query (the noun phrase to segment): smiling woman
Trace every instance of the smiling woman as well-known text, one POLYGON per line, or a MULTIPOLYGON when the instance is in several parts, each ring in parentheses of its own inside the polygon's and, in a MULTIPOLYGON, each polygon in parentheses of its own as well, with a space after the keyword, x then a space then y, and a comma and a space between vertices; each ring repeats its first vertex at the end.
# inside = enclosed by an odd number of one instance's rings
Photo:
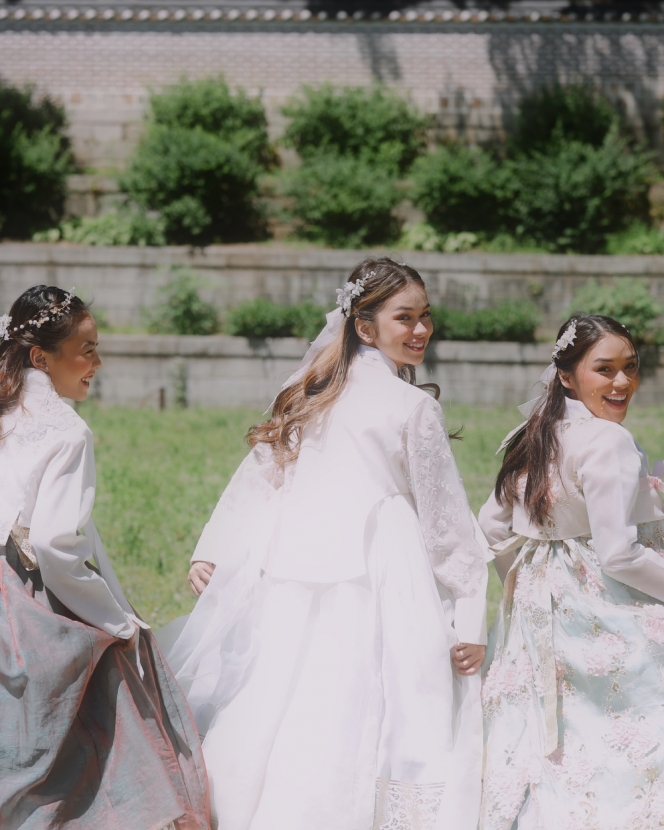
POLYGON ((552 357, 551 382, 524 428, 511 435, 495 489, 481 511, 478 519, 496 557, 495 566, 504 582, 503 597, 490 641, 483 694, 485 709, 485 771, 481 826, 488 830, 510 827, 558 830, 563 827, 642 828, 664 824, 664 716, 661 705, 664 658, 664 512, 659 494, 663 483, 649 474, 648 458, 622 423, 639 381, 639 360, 631 334, 616 320, 598 315, 577 315, 561 328, 552 357))
POLYGON ((414 384, 413 367, 421 362, 433 328, 422 278, 414 269, 388 259, 367 259, 352 270, 325 327, 274 402, 271 419, 249 431, 253 448, 234 476, 202 534, 193 557, 189 580, 199 600, 192 614, 169 629, 177 640, 167 654, 197 719, 213 791, 213 818, 223 830, 287 828, 294 830, 337 830, 341 827, 415 830, 442 821, 456 830, 476 830, 481 766, 481 720, 478 673, 484 652, 487 571, 484 549, 463 489, 438 403, 414 384))
POLYGON ((206 830, 209 826, 206 780, 197 736, 189 710, 146 625, 126 600, 91 518, 96 482, 92 434, 82 419, 61 397, 85 400, 91 380, 100 363, 96 353, 96 327, 86 305, 70 291, 38 285, 26 291, 0 320, 0 756, 4 759, 0 793, 0 823, 1 827, 37 826, 46 830, 77 830, 84 826, 154 830, 175 821, 181 830, 206 830))
POLYGON ((640 383, 639 370, 639 357, 633 342, 624 332, 617 334, 608 332, 594 345, 578 363, 573 371, 560 371, 560 381, 568 391, 568 397, 581 401, 595 416, 620 423, 624 420, 630 402, 640 383))

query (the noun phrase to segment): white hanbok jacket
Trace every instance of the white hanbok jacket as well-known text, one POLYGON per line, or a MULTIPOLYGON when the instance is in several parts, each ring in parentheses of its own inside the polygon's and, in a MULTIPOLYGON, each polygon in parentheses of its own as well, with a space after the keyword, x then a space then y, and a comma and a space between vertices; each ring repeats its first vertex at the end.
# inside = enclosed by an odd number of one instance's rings
POLYGON ((266 444, 257 446, 241 465, 204 530, 192 559, 216 564, 213 577, 168 656, 205 736, 204 750, 213 793, 213 810, 223 830, 350 830, 440 828, 475 830, 479 806, 482 729, 478 677, 461 678, 452 671, 449 651, 456 641, 485 643, 486 556, 452 454, 440 407, 427 393, 399 379, 395 364, 375 348, 361 347, 341 397, 322 419, 305 427, 297 460, 279 468, 266 444))
POLYGON ((139 623, 124 595, 108 559, 91 517, 95 494, 95 470, 92 435, 84 421, 57 394, 47 374, 37 369, 27 369, 21 403, 3 416, 0 423, 0 546, 5 546, 11 533, 27 569, 39 568, 45 585, 71 611, 85 622, 119 638, 129 639, 139 623), (97 565, 101 575, 87 566, 86 561, 97 565))
POLYGON ((514 553, 501 554, 501 546, 515 536, 541 540, 563 540, 579 538, 592 538, 596 554, 604 574, 664 602, 664 559, 659 552, 643 544, 639 536, 641 526, 664 519, 661 498, 658 491, 662 484, 648 474, 648 456, 625 427, 593 415, 579 400, 566 399, 566 416, 559 427, 562 452, 559 476, 554 477, 551 514, 544 527, 532 524, 521 501, 499 505, 493 493, 480 511, 479 520, 488 542, 496 551, 495 566, 503 578, 516 558, 514 553))

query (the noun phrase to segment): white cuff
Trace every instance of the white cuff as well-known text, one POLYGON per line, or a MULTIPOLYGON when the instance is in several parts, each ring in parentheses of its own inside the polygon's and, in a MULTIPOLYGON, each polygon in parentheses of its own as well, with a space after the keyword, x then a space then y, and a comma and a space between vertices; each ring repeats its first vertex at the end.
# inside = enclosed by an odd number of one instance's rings
POLYGON ((469 644, 486 645, 487 641, 486 608, 486 598, 482 596, 471 598, 460 598, 455 601, 454 625, 459 642, 469 644))

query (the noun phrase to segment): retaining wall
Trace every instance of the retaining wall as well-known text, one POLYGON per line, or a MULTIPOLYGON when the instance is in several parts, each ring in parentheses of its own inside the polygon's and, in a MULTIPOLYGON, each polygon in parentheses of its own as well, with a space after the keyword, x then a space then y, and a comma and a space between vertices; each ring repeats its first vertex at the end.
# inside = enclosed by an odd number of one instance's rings
MULTIPOLYGON (((187 266, 201 274, 202 294, 223 312, 248 298, 266 297, 280 303, 294 303, 308 298, 332 309, 336 298, 335 289, 342 285, 351 269, 368 252, 294 247, 278 244, 214 246, 198 251, 182 247, 150 248, 104 248, 61 244, 11 243, 0 245, 0 309, 4 313, 19 294, 31 285, 44 283, 76 288, 80 295, 95 302, 113 327, 140 327, 144 320, 144 311, 159 301, 158 290, 169 281, 172 266, 187 266)), ((664 256, 613 257, 609 256, 556 255, 445 254, 416 252, 393 253, 419 270, 427 284, 432 303, 459 307, 486 307, 504 299, 527 297, 537 303, 544 316, 543 331, 549 334, 557 328, 577 289, 590 277, 606 282, 612 278, 642 277, 648 281, 654 296, 664 303, 664 256)), ((391 253, 377 250, 375 254, 391 253)))
POLYGON ((0 77, 16 85, 32 84, 65 104, 76 158, 81 167, 123 166, 142 131, 150 90, 159 90, 185 75, 193 79, 223 73, 233 87, 243 87, 264 102, 273 138, 284 129, 283 104, 305 84, 365 86, 384 82, 412 100, 422 111, 434 115, 441 135, 479 142, 499 138, 524 95, 541 86, 554 83, 591 82, 618 104, 637 131, 662 152, 661 104, 664 97, 664 27, 658 3, 647 3, 650 14, 620 12, 637 4, 583 4, 572 14, 574 4, 555 0, 525 3, 408 3, 384 19, 369 19, 362 6, 385 11, 400 4, 344 3, 240 2, 191 8, 192 4, 113 3, 43 0, 25 0, 21 3, 0 1, 0 77), (329 10, 314 16, 307 6, 329 10))
MULTIPOLYGON (((266 409, 284 381, 300 362, 308 345, 305 341, 291 338, 256 341, 225 336, 197 337, 189 336, 103 335, 99 344, 103 365, 96 378, 91 394, 104 405, 160 407, 178 403, 200 407, 243 406, 266 409)), ((550 360, 551 347, 547 344, 485 343, 449 342, 433 343, 428 349, 426 363, 418 372, 418 382, 435 381, 441 388, 441 402, 487 406, 519 404, 533 397, 540 388, 536 381, 550 360)), ((664 367, 658 367, 645 377, 636 399, 639 404, 664 403, 664 367)))

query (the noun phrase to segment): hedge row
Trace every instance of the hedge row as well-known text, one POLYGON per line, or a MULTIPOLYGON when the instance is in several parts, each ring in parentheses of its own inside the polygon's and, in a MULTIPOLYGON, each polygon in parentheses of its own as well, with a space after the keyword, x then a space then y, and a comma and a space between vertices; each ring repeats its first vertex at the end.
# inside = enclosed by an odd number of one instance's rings
POLYGON ((44 237, 110 241, 114 244, 205 244, 264 238, 267 226, 266 187, 281 197, 285 217, 299 237, 330 245, 359 247, 373 244, 398 243, 400 229, 395 209, 408 196, 425 215, 429 228, 444 249, 455 250, 453 236, 464 233, 466 247, 474 234, 475 247, 499 244, 505 247, 592 253, 642 245, 659 250, 664 244, 657 231, 646 240, 639 228, 651 232, 647 190, 657 174, 652 155, 634 139, 619 111, 591 88, 580 85, 545 89, 525 99, 506 143, 500 148, 469 147, 458 142, 426 146, 434 124, 401 98, 384 88, 360 89, 307 88, 282 109, 289 120, 282 143, 298 152, 302 164, 291 170, 277 171, 278 156, 269 140, 264 106, 218 78, 180 83, 153 96, 145 132, 119 183, 132 207, 90 223, 52 226, 62 214, 66 176, 72 167, 62 110, 47 100, 35 101, 31 91, 0 86, 0 233, 25 237, 46 229, 44 237))

